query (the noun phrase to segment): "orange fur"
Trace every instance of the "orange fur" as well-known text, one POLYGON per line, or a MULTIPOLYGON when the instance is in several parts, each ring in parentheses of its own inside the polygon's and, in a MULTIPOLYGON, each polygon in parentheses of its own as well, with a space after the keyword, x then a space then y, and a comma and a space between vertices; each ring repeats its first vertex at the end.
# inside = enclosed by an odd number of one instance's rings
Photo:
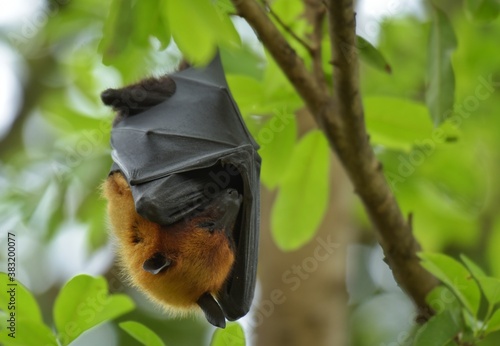
POLYGON ((114 173, 108 177, 103 187, 103 192, 108 201, 108 213, 113 232, 117 240, 117 251, 120 262, 133 285, 137 287, 152 299, 168 309, 181 312, 193 308, 201 295, 208 292, 215 296, 222 286, 229 274, 234 261, 234 255, 227 237, 223 232, 208 232, 206 228, 199 227, 200 223, 207 221, 208 216, 202 214, 169 226, 160 226, 142 217, 136 212, 131 191, 127 182, 121 173, 114 173), (158 274, 154 275, 143 269, 143 263, 157 253, 161 253, 173 262, 170 266, 158 274))

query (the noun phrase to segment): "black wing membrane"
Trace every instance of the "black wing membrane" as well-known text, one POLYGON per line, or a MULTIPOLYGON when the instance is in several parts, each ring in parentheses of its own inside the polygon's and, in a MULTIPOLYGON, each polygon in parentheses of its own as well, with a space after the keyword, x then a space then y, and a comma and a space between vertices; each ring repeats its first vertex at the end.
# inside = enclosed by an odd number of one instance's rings
POLYGON ((243 196, 241 211, 234 232, 236 252, 235 263, 231 274, 217 298, 227 319, 236 320, 247 313, 253 299, 256 276, 259 230, 259 179, 261 159, 257 152, 258 146, 245 126, 238 108, 227 86, 219 55, 205 69, 189 68, 168 76, 175 82, 176 92, 166 100, 136 115, 124 118, 113 127, 111 137, 113 165, 111 171, 121 171, 130 184, 137 212, 154 223, 166 225, 179 221, 199 209, 220 191, 229 187, 236 188, 243 196))

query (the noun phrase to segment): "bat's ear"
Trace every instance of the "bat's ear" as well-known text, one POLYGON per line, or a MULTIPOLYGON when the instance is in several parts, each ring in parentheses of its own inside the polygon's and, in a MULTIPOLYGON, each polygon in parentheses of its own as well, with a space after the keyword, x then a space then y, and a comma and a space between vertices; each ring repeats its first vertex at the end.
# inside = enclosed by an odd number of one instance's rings
POLYGON ((143 265, 143 269, 152 274, 155 275, 159 273, 166 268, 171 265, 171 260, 166 257, 161 253, 156 253, 151 257, 144 262, 143 265))
POLYGON ((166 100, 175 93, 176 85, 173 79, 168 76, 163 76, 159 78, 151 78, 145 79, 138 83, 134 84, 118 89, 108 89, 101 93, 101 99, 104 104, 111 107, 118 113, 115 123, 128 116, 134 115, 144 111, 166 100))
POLYGON ((197 303, 203 311, 208 322, 217 327, 221 328, 225 328, 226 324, 225 317, 223 313, 221 308, 212 296, 212 295, 206 292, 198 299, 197 303))

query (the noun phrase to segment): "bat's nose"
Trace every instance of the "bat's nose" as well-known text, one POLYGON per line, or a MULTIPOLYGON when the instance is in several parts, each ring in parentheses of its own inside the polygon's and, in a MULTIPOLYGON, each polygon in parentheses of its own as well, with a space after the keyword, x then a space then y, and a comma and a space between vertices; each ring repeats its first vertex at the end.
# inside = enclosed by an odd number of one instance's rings
POLYGON ((168 267, 171 263, 172 262, 161 253, 158 252, 148 259, 143 263, 143 269, 155 275, 162 271, 164 268, 168 267))

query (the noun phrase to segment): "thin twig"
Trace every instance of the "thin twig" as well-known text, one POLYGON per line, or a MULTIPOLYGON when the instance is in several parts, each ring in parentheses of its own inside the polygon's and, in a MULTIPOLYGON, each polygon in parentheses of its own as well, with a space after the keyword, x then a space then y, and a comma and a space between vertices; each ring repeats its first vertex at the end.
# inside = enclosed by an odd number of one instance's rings
POLYGON ((322 56, 323 28, 326 12, 326 8, 321 0, 304 0, 306 11, 306 16, 313 27, 313 31, 311 35, 312 49, 312 59, 313 73, 317 83, 324 89, 325 93, 329 93, 328 87, 323 68, 322 56))
POLYGON ((307 50, 310 55, 313 55, 313 50, 311 46, 294 32, 286 23, 284 23, 267 2, 268 1, 262 0, 262 2, 266 9, 269 13, 283 29, 287 32, 299 43, 307 50))

